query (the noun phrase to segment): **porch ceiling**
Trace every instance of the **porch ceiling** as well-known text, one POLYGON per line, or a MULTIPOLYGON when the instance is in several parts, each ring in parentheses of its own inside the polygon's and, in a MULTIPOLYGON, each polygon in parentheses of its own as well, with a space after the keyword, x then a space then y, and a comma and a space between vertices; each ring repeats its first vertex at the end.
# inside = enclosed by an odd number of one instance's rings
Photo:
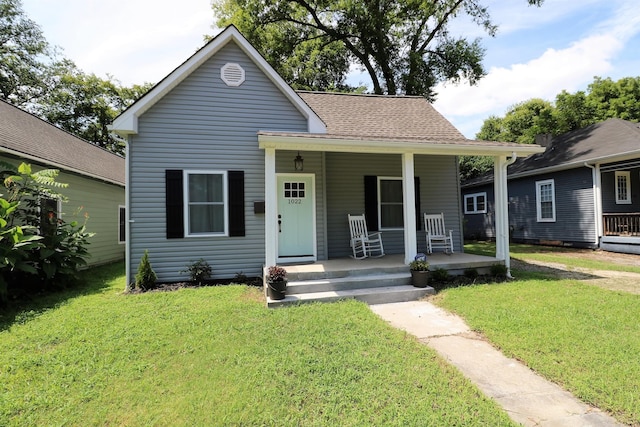
POLYGON ((544 152, 544 147, 532 144, 519 144, 472 140, 468 139, 447 139, 435 140, 412 138, 359 137, 324 134, 315 134, 271 132, 261 131, 258 135, 259 147, 263 149, 270 148, 281 150, 296 150, 334 152, 391 153, 399 154, 406 153, 440 155, 474 155, 497 156, 510 156, 515 153, 519 157, 525 157, 531 154, 544 152))

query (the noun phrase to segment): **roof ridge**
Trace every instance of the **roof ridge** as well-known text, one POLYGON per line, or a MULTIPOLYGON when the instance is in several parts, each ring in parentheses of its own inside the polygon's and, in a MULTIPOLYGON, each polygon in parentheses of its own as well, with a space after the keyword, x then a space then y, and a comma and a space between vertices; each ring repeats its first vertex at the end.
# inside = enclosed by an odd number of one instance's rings
POLYGON ((427 101, 424 97, 416 95, 410 95, 398 94, 394 95, 388 94, 376 94, 366 93, 344 92, 320 91, 300 90, 296 90, 296 93, 301 94, 308 94, 331 95, 340 95, 345 96, 364 97, 386 98, 397 99, 423 99, 427 101))

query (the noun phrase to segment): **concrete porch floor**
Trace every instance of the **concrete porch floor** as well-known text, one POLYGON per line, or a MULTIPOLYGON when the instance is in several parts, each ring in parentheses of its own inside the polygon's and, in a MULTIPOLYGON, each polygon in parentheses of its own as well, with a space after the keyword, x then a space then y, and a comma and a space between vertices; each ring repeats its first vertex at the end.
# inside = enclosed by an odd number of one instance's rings
MULTIPOLYGON (((367 258, 360 260, 349 258, 342 258, 319 261, 313 263, 303 264, 280 264, 286 269, 288 273, 314 273, 329 272, 349 270, 363 270, 395 268, 405 266, 403 254, 392 254, 377 258, 367 258)), ((482 256, 473 254, 459 253, 455 253, 448 255, 444 253, 434 253, 426 256, 431 269, 442 268, 449 270, 450 274, 462 274, 465 268, 489 268, 496 263, 503 264, 505 263, 494 257, 482 256)))

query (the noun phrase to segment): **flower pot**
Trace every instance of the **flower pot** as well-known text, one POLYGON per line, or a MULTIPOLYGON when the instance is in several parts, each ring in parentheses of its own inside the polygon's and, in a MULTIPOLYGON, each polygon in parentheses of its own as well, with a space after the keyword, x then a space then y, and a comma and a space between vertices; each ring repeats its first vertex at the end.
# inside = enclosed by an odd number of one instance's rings
POLYGON ((428 284, 430 273, 429 271, 419 271, 411 270, 412 282, 413 286, 416 287, 420 288, 424 288, 428 286, 428 284))
POLYGON ((281 300, 285 298, 286 288, 287 284, 287 280, 279 280, 275 281, 267 281, 267 289, 269 298, 273 300, 281 300))

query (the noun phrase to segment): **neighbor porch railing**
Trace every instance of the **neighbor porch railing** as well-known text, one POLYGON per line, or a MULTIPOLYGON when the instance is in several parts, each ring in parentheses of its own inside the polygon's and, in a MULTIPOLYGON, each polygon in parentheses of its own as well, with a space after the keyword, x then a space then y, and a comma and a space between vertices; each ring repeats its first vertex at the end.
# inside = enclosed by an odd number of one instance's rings
POLYGON ((640 236, 640 213, 617 213, 613 214, 603 214, 603 231, 605 236, 640 236))

